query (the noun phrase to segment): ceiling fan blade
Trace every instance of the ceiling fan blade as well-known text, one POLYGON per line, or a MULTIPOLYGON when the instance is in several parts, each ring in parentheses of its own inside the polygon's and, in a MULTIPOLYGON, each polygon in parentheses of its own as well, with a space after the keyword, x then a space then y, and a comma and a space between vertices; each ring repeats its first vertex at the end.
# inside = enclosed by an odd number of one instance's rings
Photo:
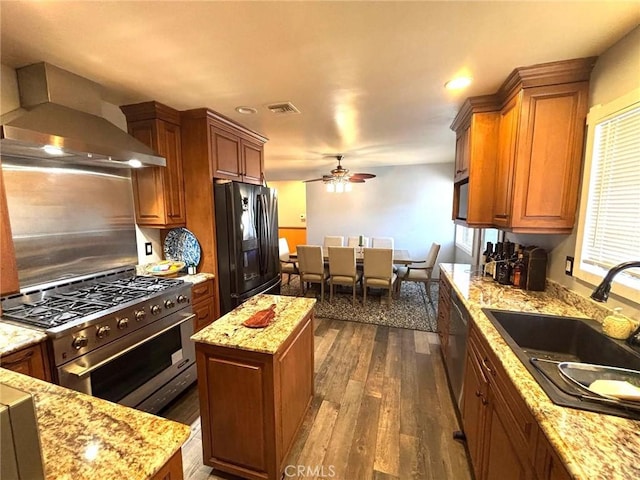
POLYGON ((355 173, 351 175, 352 179, 354 177, 364 179, 369 179, 374 178, 377 176, 375 174, 363 173, 355 173))
POLYGON ((350 183, 365 183, 365 180, 361 178, 355 177, 350 177, 349 180, 350 183))
POLYGON ((303 183, 307 183, 319 181, 323 181, 326 179, 322 178, 318 178, 316 179, 312 179, 303 181, 303 183))

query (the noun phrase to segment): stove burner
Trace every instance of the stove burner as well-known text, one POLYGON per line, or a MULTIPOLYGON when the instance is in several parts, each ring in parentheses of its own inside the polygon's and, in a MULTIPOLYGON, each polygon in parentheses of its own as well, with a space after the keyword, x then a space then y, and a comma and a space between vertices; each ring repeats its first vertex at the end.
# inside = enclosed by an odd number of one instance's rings
POLYGON ((132 277, 105 281, 79 288, 57 291, 53 294, 35 302, 26 302, 12 307, 4 308, 3 317, 43 328, 53 328, 74 320, 116 307, 136 301, 140 302, 151 295, 183 284, 183 280, 136 276, 132 277))

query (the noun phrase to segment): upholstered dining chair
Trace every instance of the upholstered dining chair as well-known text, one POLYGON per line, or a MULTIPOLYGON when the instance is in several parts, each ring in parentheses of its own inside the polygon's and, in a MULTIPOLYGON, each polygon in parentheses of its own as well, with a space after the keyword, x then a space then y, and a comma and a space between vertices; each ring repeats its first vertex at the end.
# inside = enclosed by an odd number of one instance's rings
POLYGON ((372 237, 371 242, 371 247, 374 248, 383 248, 394 249, 394 238, 392 237, 372 237))
POLYGON ((291 276, 294 275, 299 275, 298 267, 296 263, 290 259, 290 252, 287 240, 286 238, 279 238, 279 253, 280 265, 281 279, 285 273, 288 275, 287 280, 287 284, 290 284, 291 276))
POLYGON ((429 303, 433 304, 433 301, 431 297, 430 286, 432 279, 433 268, 434 268, 440 248, 440 244, 433 242, 427 255, 426 260, 413 263, 407 266, 402 266, 398 268, 398 281, 397 288, 398 294, 401 290, 401 283, 407 281, 422 283, 424 286, 429 303))
POLYGON ((388 300, 391 305, 394 286, 397 276, 393 271, 393 249, 365 248, 363 266, 364 271, 363 280, 363 305, 366 305, 367 293, 367 288, 372 287, 386 289, 389 291, 388 300))
POLYGON ((344 237, 342 236, 325 236, 323 242, 323 246, 326 248, 330 246, 343 246, 344 244, 344 237))
POLYGON ((327 280, 328 274, 324 266, 323 252, 321 246, 307 245, 297 245, 298 265, 300 280, 301 295, 304 296, 306 283, 319 283, 321 287, 321 296, 320 301, 322 302, 324 298, 324 286, 327 280))
POLYGON ((340 285, 351 285, 353 294, 352 299, 352 304, 355 305, 356 301, 356 284, 361 280, 361 273, 356 268, 356 257, 355 248, 351 247, 328 247, 329 265, 330 303, 332 303, 335 284, 340 285))
MULTIPOLYGON (((352 247, 359 247, 359 236, 349 236, 347 242, 347 246, 352 247)), ((363 247, 369 247, 369 237, 363 237, 363 247)))

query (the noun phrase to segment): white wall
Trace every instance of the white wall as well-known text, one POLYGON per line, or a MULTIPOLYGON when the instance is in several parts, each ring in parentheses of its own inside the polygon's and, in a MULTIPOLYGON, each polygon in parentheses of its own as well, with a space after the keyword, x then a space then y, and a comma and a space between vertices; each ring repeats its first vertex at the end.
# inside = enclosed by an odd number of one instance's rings
POLYGON ((278 223, 279 227, 306 227, 306 184, 301 181, 269 181, 268 186, 277 190, 278 194, 278 223))
POLYGON ((437 262, 452 262, 454 258, 454 226, 451 219, 453 163, 444 163, 366 169, 378 176, 362 184, 353 184, 353 191, 346 193, 328 193, 321 182, 307 183, 306 193, 307 205, 307 236, 309 244, 321 244, 325 235, 363 236, 394 236, 396 249, 408 249, 412 256, 423 260, 432 242, 441 243, 441 249, 437 262))

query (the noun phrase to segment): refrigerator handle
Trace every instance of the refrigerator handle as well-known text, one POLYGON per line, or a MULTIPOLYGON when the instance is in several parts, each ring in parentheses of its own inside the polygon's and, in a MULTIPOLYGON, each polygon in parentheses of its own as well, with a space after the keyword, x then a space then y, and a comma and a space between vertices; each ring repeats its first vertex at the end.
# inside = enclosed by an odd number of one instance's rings
POLYGON ((265 215, 264 201, 262 195, 258 194, 256 197, 257 202, 256 209, 257 207, 256 222, 256 231, 258 243, 259 272, 262 276, 265 272, 265 264, 266 264, 264 256, 265 254, 264 244, 265 240, 265 229, 264 231, 265 215))

